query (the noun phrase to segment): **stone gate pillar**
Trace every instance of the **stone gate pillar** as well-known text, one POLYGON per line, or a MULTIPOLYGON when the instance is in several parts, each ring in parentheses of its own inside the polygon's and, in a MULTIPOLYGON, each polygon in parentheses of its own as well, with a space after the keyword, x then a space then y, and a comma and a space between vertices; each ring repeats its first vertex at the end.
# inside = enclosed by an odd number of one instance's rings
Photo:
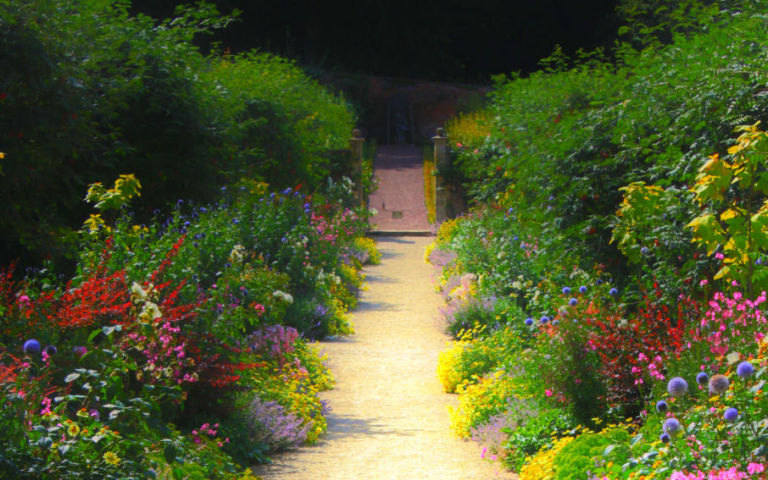
POLYGON ((352 132, 352 136, 349 141, 351 154, 351 161, 358 203, 361 206, 365 207, 365 203, 363 187, 363 174, 362 170, 363 156, 363 145, 365 140, 361 135, 361 131, 355 128, 352 132))
POLYGON ((449 194, 444 174, 450 166, 449 154, 447 140, 443 128, 436 128, 436 134, 432 139, 434 146, 434 160, 437 173, 435 180, 436 184, 435 193, 435 219, 438 224, 447 219, 448 203, 448 196, 449 194))

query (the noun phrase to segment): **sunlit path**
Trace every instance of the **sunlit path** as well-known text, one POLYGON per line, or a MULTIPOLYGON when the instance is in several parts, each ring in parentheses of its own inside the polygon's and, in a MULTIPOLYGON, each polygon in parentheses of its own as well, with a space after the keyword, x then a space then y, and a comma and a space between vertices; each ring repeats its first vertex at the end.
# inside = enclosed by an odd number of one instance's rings
POLYGON ((378 239, 383 255, 382 265, 366 267, 368 290, 362 295, 359 307, 352 314, 357 333, 353 337, 322 343, 337 381, 335 389, 321 394, 331 405, 332 411, 328 418, 329 430, 318 444, 276 457, 274 465, 263 467, 257 472, 266 479, 321 480, 379 479, 394 480, 446 480, 510 478, 515 476, 481 460, 477 444, 452 437, 447 408, 456 399, 442 392, 435 373, 438 354, 448 340, 438 316, 439 297, 434 291, 431 281, 432 267, 424 262, 424 248, 432 239, 427 237, 386 237, 378 239))

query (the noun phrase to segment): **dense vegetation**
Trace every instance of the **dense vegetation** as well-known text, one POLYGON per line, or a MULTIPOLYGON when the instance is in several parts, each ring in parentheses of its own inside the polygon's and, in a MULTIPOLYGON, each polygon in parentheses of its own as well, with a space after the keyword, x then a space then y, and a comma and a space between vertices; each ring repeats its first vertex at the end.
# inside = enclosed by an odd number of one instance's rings
POLYGON ((224 26, 230 21, 205 4, 180 9, 172 19, 159 21, 146 16, 128 16, 128 1, 32 1, 0 3, 0 66, 4 72, 0 81, 0 129, 5 157, 0 163, 0 202, 4 207, 0 223, 0 251, 4 262, 20 256, 30 265, 42 258, 74 258, 73 235, 88 207, 81 199, 88 183, 113 181, 119 174, 134 173, 146 188, 134 207, 140 221, 147 221, 157 208, 165 212, 180 198, 209 202, 215 199, 220 186, 244 176, 266 180, 275 188, 300 187, 313 192, 330 173, 337 177, 347 166, 337 150, 346 148, 354 117, 345 101, 328 93, 290 62, 274 56, 254 53, 201 55, 192 40, 224 26), (73 243, 60 241, 69 236, 73 243))
POLYGON ((289 61, 258 53, 202 56, 192 44, 194 37, 229 22, 204 4, 180 10, 173 19, 158 21, 145 16, 129 16, 127 1, 65 1, 0 2, 0 132, 0 203, 0 248, 4 260, 23 257, 0 268, 0 479, 255 478, 246 466, 265 461, 270 453, 314 441, 325 429, 326 408, 316 395, 334 382, 311 340, 353 331, 345 312, 355 305, 362 283, 361 264, 378 259, 374 244, 363 237, 368 216, 356 204, 345 151, 354 116, 345 101, 325 91, 289 61))
POLYGON ((768 108, 765 92, 768 33, 763 2, 659 2, 655 16, 634 10, 634 22, 623 30, 629 41, 619 44, 610 62, 598 51, 572 60, 557 52, 545 60, 541 71, 526 77, 499 78, 486 108, 454 119, 448 127, 457 164, 475 205, 470 214, 443 225, 429 259, 444 266, 441 287, 447 298, 444 314, 456 339, 442 356, 438 373, 446 390, 459 392, 459 407, 453 412, 456 433, 477 438, 523 478, 765 478, 765 424, 768 414, 763 389, 766 372, 765 320, 762 310, 767 285, 768 136, 761 130, 768 108))

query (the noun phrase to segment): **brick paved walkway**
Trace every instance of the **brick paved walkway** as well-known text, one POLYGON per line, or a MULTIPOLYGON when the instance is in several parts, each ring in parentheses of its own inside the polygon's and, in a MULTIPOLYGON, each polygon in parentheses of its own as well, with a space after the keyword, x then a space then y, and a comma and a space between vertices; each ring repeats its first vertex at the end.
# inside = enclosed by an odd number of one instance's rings
POLYGON ((388 145, 378 147, 374 165, 374 176, 378 182, 378 189, 369 196, 369 206, 378 212, 371 220, 372 232, 414 232, 425 233, 430 232, 425 201, 423 183, 422 148, 410 145, 388 145))

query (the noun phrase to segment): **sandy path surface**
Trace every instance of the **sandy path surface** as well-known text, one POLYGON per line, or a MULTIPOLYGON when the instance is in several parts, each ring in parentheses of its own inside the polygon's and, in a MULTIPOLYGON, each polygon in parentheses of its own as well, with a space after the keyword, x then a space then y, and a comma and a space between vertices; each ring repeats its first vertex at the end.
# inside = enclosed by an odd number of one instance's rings
POLYGON ((438 355, 448 339, 438 314, 439 296, 434 291, 431 279, 434 269, 424 262, 424 248, 432 239, 428 237, 378 237, 377 241, 383 254, 382 265, 366 267, 368 290, 363 293, 359 306, 351 315, 357 332, 353 337, 321 343, 321 348, 328 356, 328 363, 336 379, 336 388, 321 395, 331 406, 328 431, 317 444, 275 457, 273 465, 261 467, 255 472, 267 480, 429 480, 511 479, 516 477, 481 459, 479 445, 452 437, 447 407, 455 403, 456 397, 442 393, 436 374, 438 355))

